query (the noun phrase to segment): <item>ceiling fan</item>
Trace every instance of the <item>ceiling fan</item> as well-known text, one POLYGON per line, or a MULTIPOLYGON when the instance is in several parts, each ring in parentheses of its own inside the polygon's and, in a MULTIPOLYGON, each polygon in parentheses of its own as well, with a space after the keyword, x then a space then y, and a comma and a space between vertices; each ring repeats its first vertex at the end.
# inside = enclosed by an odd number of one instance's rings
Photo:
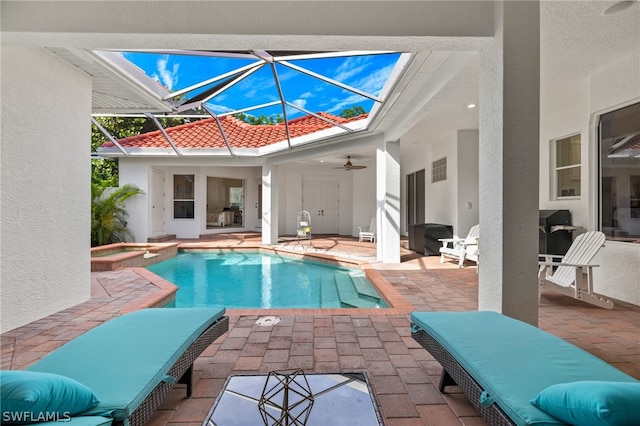
POLYGON ((337 169, 343 169, 346 171, 354 170, 358 170, 366 168, 368 166, 358 165, 354 165, 351 163, 350 156, 347 157, 347 162, 341 167, 334 167, 337 169))

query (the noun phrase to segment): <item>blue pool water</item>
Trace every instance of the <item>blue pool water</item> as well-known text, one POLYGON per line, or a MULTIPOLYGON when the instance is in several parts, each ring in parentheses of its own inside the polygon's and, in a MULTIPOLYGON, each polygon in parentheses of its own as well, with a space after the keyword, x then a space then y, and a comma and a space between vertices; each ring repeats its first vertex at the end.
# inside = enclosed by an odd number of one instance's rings
POLYGON ((175 307, 196 307, 219 305, 228 308, 331 308, 350 307, 365 308, 388 307, 364 275, 362 271, 328 264, 256 252, 204 252, 181 252, 174 258, 149 266, 148 270, 177 285, 179 289, 176 295, 175 307))

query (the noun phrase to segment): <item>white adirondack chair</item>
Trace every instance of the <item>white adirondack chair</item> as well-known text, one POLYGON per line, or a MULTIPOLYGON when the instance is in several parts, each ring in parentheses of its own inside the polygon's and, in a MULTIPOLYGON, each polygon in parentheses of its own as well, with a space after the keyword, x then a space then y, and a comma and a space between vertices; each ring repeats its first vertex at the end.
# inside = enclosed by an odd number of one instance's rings
POLYGON ((359 232, 359 243, 366 240, 371 242, 375 242, 376 236, 376 221, 375 217, 372 217, 369 227, 362 227, 358 226, 359 232))
POLYGON ((593 281, 592 268, 598 265, 588 264, 605 242, 605 236, 602 232, 592 231, 581 234, 576 238, 564 256, 540 254, 546 260, 539 262, 540 268, 538 277, 539 291, 539 300, 543 288, 560 293, 591 304, 608 309, 613 309, 613 302, 593 292, 593 281), (561 259, 560 263, 552 260, 561 259))
POLYGON ((464 239, 459 238, 439 239, 439 240, 443 245, 439 250, 441 254, 440 263, 444 263, 446 257, 458 260, 458 268, 462 267, 465 259, 473 261, 477 263, 478 259, 478 249, 479 225, 474 225, 464 239))

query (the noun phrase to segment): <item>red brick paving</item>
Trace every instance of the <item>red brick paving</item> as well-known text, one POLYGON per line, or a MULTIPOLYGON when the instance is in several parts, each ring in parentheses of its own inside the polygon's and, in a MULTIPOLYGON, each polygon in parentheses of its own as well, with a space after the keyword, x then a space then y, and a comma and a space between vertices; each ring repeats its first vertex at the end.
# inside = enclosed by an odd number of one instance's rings
MULTIPOLYGON (((150 422, 152 426, 201 424, 228 376, 234 374, 266 373, 270 371, 301 368, 309 372, 367 371, 386 426, 439 425, 484 425, 484 421, 461 393, 453 387, 444 396, 436 389, 442 367, 423 348, 411 339, 407 314, 412 310, 477 310, 477 276, 474 266, 458 270, 451 262, 440 265, 437 258, 417 257, 403 250, 403 262, 395 265, 373 265, 393 291, 404 299, 402 309, 368 310, 337 309, 327 310, 229 310, 230 331, 215 342, 195 361, 194 392, 191 399, 184 399, 184 387, 180 384, 164 403, 150 422), (279 315, 281 323, 266 327, 255 325, 259 315, 279 315)), ((2 334, 1 339, 2 369, 25 368, 66 341, 115 316, 151 305, 152 301, 164 298, 172 291, 171 285, 151 279, 146 271, 131 269, 92 273, 92 299, 82 304, 2 334)), ((610 311, 585 304, 560 295, 544 293, 539 309, 540 327, 565 339, 600 357, 631 375, 640 378, 640 307, 620 302, 610 311)), ((359 243, 347 238, 326 238, 313 241, 319 252, 330 249, 340 256, 357 256, 369 260, 375 257, 375 244, 359 243)), ((238 241, 213 240, 205 244, 239 246, 238 241)))

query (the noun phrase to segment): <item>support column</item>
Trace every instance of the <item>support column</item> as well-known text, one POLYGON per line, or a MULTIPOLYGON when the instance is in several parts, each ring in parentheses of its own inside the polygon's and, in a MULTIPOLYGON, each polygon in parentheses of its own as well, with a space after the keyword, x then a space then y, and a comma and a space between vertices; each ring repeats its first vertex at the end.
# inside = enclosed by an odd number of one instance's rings
POLYGON ((278 243, 278 199, 277 176, 277 166, 269 164, 262 165, 262 244, 274 245, 278 243))
POLYGON ((386 263, 400 263, 400 150, 399 141, 393 142, 382 142, 377 149, 377 177, 376 192, 377 206, 376 211, 377 233, 377 260, 386 263))
POLYGON ((479 175, 480 235, 479 310, 492 310, 537 325, 538 317, 537 263, 538 245, 539 141, 540 57, 540 5, 538 1, 496 2, 496 35, 492 43, 480 52, 480 116, 479 175))

